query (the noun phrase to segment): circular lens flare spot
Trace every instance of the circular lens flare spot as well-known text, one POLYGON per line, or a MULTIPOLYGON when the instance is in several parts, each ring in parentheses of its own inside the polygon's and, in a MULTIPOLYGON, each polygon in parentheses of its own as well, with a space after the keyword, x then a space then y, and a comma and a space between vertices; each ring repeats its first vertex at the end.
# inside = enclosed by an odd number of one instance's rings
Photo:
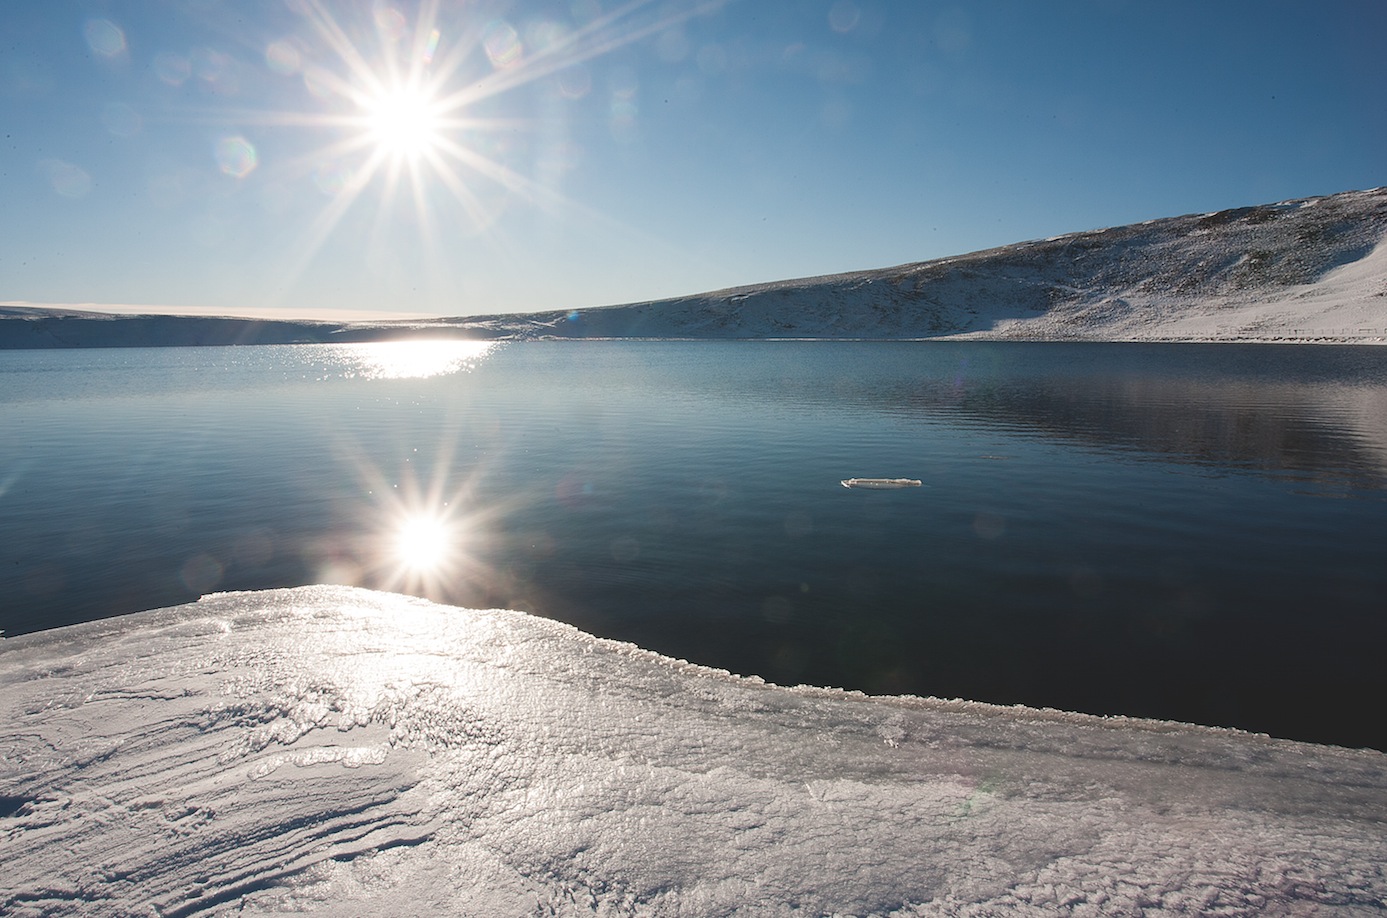
POLYGON ((416 516, 405 521, 396 533, 395 548, 397 558, 404 567, 414 572, 423 573, 438 569, 450 556, 452 544, 452 534, 444 521, 436 517, 426 516, 416 516))
POLYGON ((100 56, 110 59, 121 55, 126 49, 126 38, 121 28, 108 20, 97 18, 86 21, 84 28, 84 36, 90 49, 100 56))
POLYGON ((483 44, 488 57, 496 69, 505 69, 519 63, 522 57, 523 49, 519 35, 511 25, 503 20, 493 20, 484 28, 483 44))
POLYGON ((218 141, 215 151, 215 157, 220 169, 224 174, 238 179, 245 178, 258 164, 257 152, 252 144, 242 136, 230 136, 218 141))

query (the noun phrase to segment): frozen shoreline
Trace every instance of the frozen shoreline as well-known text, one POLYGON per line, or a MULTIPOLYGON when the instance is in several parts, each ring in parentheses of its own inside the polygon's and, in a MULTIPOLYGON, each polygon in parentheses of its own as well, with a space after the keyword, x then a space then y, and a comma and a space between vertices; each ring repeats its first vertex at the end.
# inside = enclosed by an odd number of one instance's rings
POLYGON ((1387 755, 1186 725, 917 698, 876 698, 824 689, 782 688, 688 664, 518 612, 465 610, 340 586, 209 596, 199 603, 0 640, 0 803, 0 910, 8 914, 162 914, 374 911, 383 914, 932 914, 1189 912, 1358 914, 1387 906, 1387 755))

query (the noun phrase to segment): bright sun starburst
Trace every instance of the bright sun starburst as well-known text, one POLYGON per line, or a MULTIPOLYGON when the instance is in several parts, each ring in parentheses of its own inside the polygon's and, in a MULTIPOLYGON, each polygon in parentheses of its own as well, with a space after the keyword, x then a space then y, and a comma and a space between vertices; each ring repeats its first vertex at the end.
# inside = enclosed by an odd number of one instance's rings
POLYGON ((451 555, 453 536, 446 521, 439 517, 421 514, 403 520, 396 534, 395 551, 398 562, 408 570, 420 574, 434 573, 451 555))
POLYGON ((289 173, 310 181, 329 198, 287 257, 280 289, 294 285, 367 189, 381 194, 373 234, 393 233, 399 203, 410 204, 426 261, 440 265, 446 258, 437 245, 444 231, 482 238, 504 252, 507 240, 491 231, 515 201, 554 213, 579 212, 586 218, 601 217, 563 195, 552 183, 517 172, 519 159, 508 156, 509 140, 536 127, 493 100, 523 87, 553 85, 554 98, 577 100, 588 92, 587 62, 721 6, 725 0, 626 0, 604 14, 596 3, 573 4, 571 8, 512 23, 506 17, 515 14, 509 3, 450 3, 428 0, 417 5, 413 20, 387 0, 377 0, 364 17, 359 4, 347 10, 323 0, 295 0, 291 5, 306 27, 298 35, 270 42, 265 56, 272 71, 285 76, 299 74, 321 111, 237 112, 238 120, 328 130, 336 137, 287 164, 289 173))
POLYGON ((433 90, 426 86, 416 83, 382 90, 364 99, 362 104, 366 131, 380 153, 392 158, 413 161, 427 155, 436 155, 440 148, 446 124, 445 115, 433 90))

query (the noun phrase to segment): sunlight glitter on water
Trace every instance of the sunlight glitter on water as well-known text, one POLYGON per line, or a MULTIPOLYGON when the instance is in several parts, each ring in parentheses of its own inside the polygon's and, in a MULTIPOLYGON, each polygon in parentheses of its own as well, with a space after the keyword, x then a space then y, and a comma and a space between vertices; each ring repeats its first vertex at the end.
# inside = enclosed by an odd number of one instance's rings
POLYGON ((371 379, 425 378, 470 371, 496 348, 496 342, 477 341, 422 340, 379 342, 343 345, 341 354, 343 361, 357 375, 371 379))

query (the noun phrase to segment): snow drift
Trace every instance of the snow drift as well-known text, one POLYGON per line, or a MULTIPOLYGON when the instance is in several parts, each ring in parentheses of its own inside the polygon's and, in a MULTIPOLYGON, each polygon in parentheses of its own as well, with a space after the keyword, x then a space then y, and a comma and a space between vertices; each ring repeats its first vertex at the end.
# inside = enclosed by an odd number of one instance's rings
POLYGON ((1358 913, 1387 907, 1387 756, 1199 727, 917 698, 874 698, 822 689, 782 688, 665 658, 517 612, 467 610, 338 586, 212 596, 198 603, 0 641, 0 913, 88 915, 262 913, 517 915, 870 915, 1358 913))

